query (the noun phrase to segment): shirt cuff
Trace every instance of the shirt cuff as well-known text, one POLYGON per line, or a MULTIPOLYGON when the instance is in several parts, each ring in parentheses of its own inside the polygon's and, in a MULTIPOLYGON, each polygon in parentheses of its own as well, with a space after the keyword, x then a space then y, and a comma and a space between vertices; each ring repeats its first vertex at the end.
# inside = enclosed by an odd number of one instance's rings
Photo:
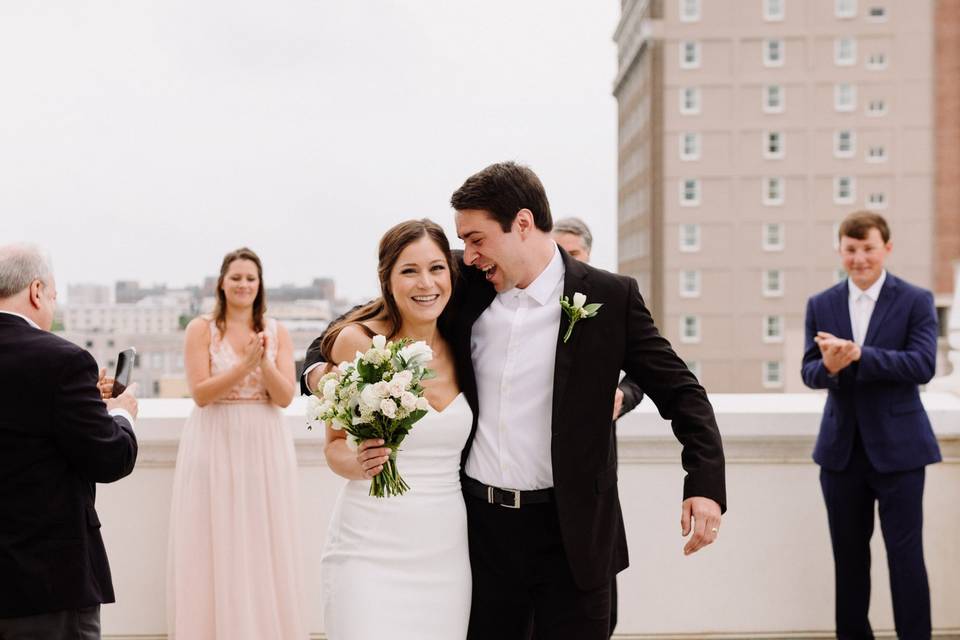
POLYGON ((131 427, 135 424, 135 422, 132 416, 129 412, 124 409, 120 408, 115 408, 108 411, 109 415, 114 417, 119 416, 124 418, 130 423, 131 427))
MULTIPOLYGON (((307 377, 310 372, 316 368, 322 366, 326 365, 327 363, 321 361, 313 364, 305 369, 302 373, 302 378, 306 386, 307 383, 307 377)), ((311 392, 314 390, 310 390, 311 392)))

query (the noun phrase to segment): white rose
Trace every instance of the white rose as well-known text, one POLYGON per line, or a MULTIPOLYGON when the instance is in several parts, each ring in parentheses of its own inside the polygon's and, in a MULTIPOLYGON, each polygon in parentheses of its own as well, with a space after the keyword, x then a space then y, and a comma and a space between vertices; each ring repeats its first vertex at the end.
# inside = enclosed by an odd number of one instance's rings
POLYGON ((434 358, 432 350, 426 342, 421 341, 417 341, 406 346, 400 350, 399 354, 409 366, 422 366, 434 358))
POLYGON ((420 397, 416 399, 416 410, 430 411, 430 406, 429 401, 424 397, 420 397))
POLYGON ((576 292, 573 296, 573 308, 582 308, 586 301, 586 296, 582 293, 576 292))
POLYGON ((408 389, 412 383, 413 377, 413 373, 408 370, 402 370, 395 375, 391 383, 395 383, 403 390, 408 389))
POLYGON ((360 394, 359 402, 361 406, 361 411, 368 410, 368 412, 376 410, 380 405, 384 395, 377 386, 381 383, 366 385, 363 389, 360 394))
POLYGON ((393 400, 388 398, 381 401, 380 406, 380 411, 388 418, 392 419, 396 417, 397 411, 397 405, 393 400))
POLYGON ((414 411, 417 407, 417 397, 409 391, 406 391, 401 394, 400 399, 400 403, 403 409, 409 411, 414 411))
POLYGON ((332 401, 336 398, 336 392, 338 384, 337 380, 333 379, 329 379, 323 386, 322 392, 325 400, 332 401))
POLYGON ((312 395, 308 397, 306 411, 306 416, 309 421, 318 421, 323 412, 321 409, 321 401, 315 396, 312 395))
POLYGON ((378 350, 384 350, 386 343, 386 337, 378 334, 374 336, 372 340, 374 349, 375 348, 378 350))

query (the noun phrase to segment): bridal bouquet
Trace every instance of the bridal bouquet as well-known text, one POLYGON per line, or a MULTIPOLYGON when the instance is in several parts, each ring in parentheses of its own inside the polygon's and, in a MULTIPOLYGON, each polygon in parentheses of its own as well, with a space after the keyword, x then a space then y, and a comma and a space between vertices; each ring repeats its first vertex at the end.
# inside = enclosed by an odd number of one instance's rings
POLYGON ((369 495, 379 497, 399 496, 410 489, 397 470, 397 455, 400 445, 415 423, 427 414, 430 407, 420 383, 433 375, 424 365, 433 358, 432 350, 425 342, 406 339, 390 343, 383 335, 376 335, 370 349, 363 353, 357 352, 354 362, 346 362, 323 376, 308 401, 307 417, 309 421, 330 423, 331 428, 346 431, 348 446, 355 447, 363 440, 382 439, 392 453, 381 472, 372 479, 369 495))

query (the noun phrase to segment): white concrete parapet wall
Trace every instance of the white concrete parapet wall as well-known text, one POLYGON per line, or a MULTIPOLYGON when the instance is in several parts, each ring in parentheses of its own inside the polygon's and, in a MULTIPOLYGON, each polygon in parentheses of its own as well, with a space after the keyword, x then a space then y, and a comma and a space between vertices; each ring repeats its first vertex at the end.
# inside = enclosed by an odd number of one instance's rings
MULTIPOLYGON (((679 461, 680 446, 649 400, 618 423, 620 461, 619 488, 628 534, 631 565, 619 578, 620 619, 617 638, 830 637, 833 626, 833 568, 826 518, 819 487, 819 469, 810 458, 825 396, 819 394, 747 395, 711 395, 725 443, 729 505, 718 543, 690 557, 683 557, 679 522, 683 473, 679 461)), ((98 488, 97 505, 113 574, 118 602, 102 608, 103 632, 106 638, 165 639, 165 574, 170 499, 178 439, 193 402, 186 400, 143 400, 136 429, 141 446, 137 466, 130 478, 98 488)), ((928 392, 923 398, 943 450, 944 463, 928 467, 925 498, 925 552, 932 593, 933 621, 937 636, 960 635, 960 396, 928 392)), ((301 398, 287 410, 287 423, 295 438, 299 463, 308 628, 314 638, 323 638, 318 565, 332 505, 343 481, 325 467, 322 430, 306 431, 301 398)), ((886 562, 879 527, 874 538, 872 622, 879 636, 893 629, 886 562)))

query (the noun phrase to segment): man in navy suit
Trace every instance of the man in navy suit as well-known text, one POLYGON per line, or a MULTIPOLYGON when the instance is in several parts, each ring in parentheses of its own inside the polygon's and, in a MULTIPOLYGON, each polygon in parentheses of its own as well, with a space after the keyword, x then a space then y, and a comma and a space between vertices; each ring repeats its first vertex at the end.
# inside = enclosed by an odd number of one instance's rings
POLYGON ((922 500, 926 465, 942 460, 927 414, 920 400, 918 385, 927 383, 935 373, 937 323, 932 294, 885 272, 884 263, 892 249, 889 227, 881 216, 866 211, 850 214, 839 227, 840 257, 849 278, 809 299, 806 314, 806 339, 802 375, 808 387, 829 390, 813 457, 821 467, 821 483, 827 511, 835 564, 837 638, 874 638, 868 618, 870 591, 870 541, 874 526, 874 504, 878 502, 881 527, 887 552, 896 630, 900 639, 931 638, 929 589, 922 551, 922 500))

